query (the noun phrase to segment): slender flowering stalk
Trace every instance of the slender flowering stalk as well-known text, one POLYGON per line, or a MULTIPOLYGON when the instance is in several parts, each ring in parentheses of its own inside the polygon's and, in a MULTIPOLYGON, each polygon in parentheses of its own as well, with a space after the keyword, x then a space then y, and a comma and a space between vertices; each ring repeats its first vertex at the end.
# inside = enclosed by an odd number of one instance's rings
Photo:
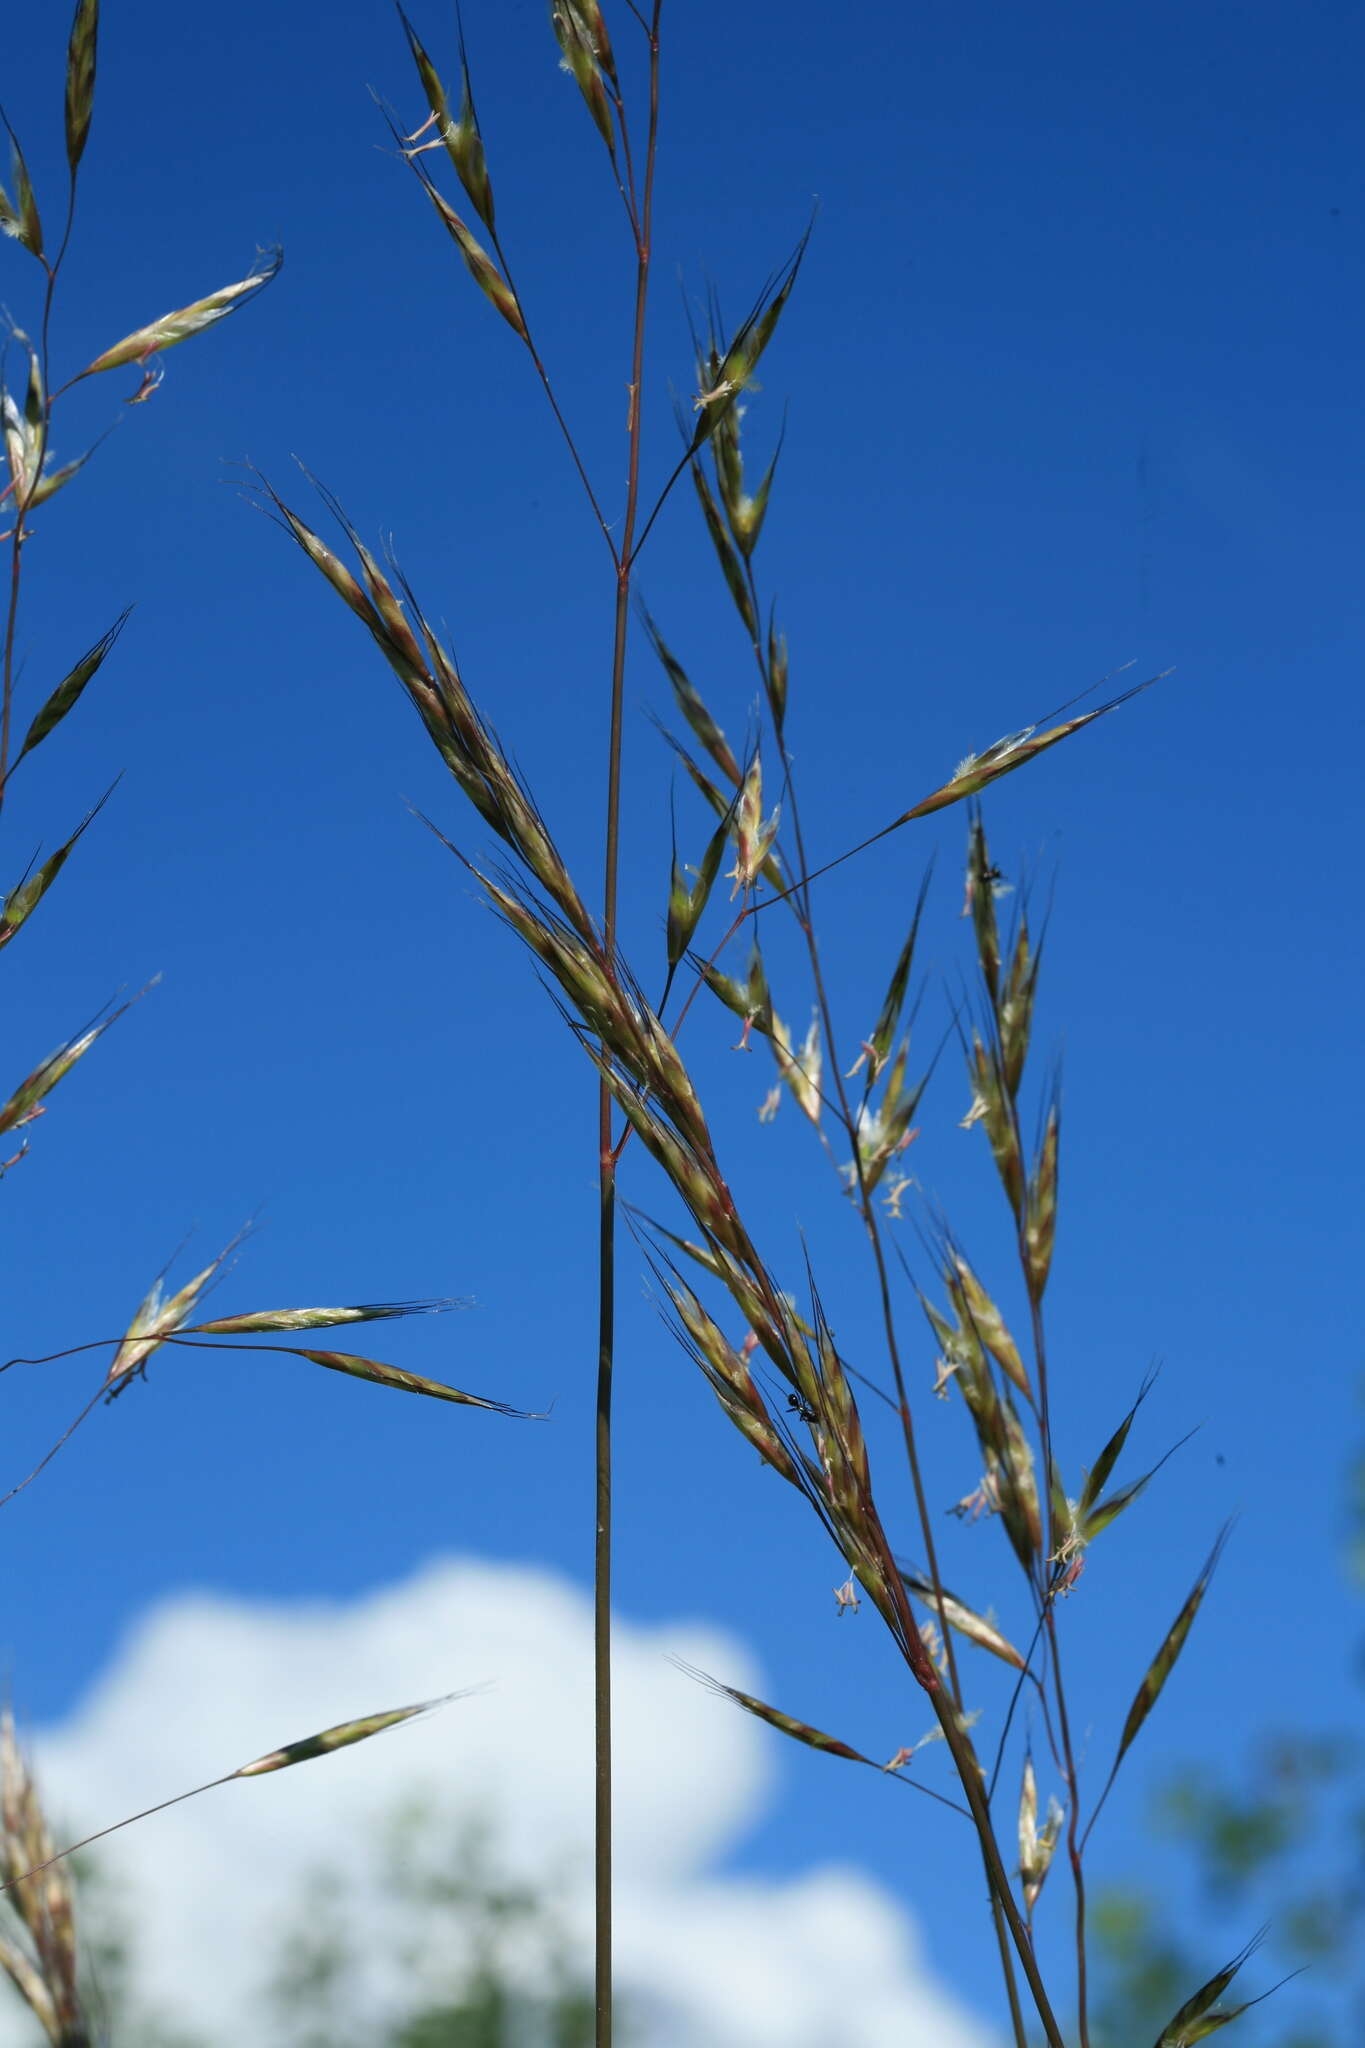
MULTIPOLYGON (((611 1611, 612 1545, 612 1405, 615 1353, 616 1287, 616 1167, 612 1089, 604 1073, 598 1087, 599 1200, 599 1339, 595 1429, 594 1664, 595 1724, 595 2027, 597 2048, 610 2048, 613 2032, 613 1940, 611 1611)), ((640 490, 643 415, 641 405, 653 231, 653 199, 658 147, 660 95, 660 22, 663 0, 653 0, 648 49, 648 118, 642 195, 638 214, 628 201, 635 236, 636 284, 630 360, 626 500, 615 588, 605 806, 603 943, 607 961, 615 960, 620 859, 620 811, 625 667, 640 490)), ((567 5, 556 12, 556 26, 576 20, 567 5)), ((619 105, 622 133, 628 133, 624 105, 619 105)), ((591 27, 585 23, 581 33, 593 48, 591 27)), ((601 65, 593 66, 599 86, 601 65)))

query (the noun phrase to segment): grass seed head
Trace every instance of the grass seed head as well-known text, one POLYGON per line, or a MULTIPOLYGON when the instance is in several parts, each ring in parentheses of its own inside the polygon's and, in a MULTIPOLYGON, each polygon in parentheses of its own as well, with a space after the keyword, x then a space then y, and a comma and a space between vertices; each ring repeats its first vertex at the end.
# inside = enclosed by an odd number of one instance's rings
POLYGON ((1027 1251, 1027 1281, 1034 1302, 1041 1301, 1049 1277, 1055 1243, 1060 1111, 1055 1100, 1049 1109, 1037 1161, 1028 1186, 1025 1217, 1025 1239, 1027 1251))
POLYGON ((439 218, 457 247, 473 280, 524 343, 529 341, 528 331, 515 293, 494 262, 461 217, 425 175, 421 181, 439 218))
POLYGON ((823 1314, 817 1314, 817 1341, 821 1388, 820 1416, 837 1444, 842 1463, 846 1466, 859 1502, 871 1502, 871 1488, 869 1462, 859 1412, 845 1368, 823 1314))
POLYGON ((1059 1469, 1054 1461, 1050 1468, 1049 1501, 1054 1552, 1049 1561, 1060 1571, 1084 1548, 1085 1540, 1079 1526, 1076 1503, 1067 1496, 1059 1469))
POLYGON ((1040 1831, 1037 1822, 1037 1789, 1031 1754, 1026 1753, 1018 1813, 1019 1869, 1027 1913, 1031 1918, 1052 1861, 1065 1817, 1063 1809, 1055 1796, 1050 1798, 1046 1817, 1040 1831))
POLYGON ((92 117, 96 70, 99 0, 78 0, 69 37, 64 110, 67 159, 73 178, 86 147, 92 117))
POLYGON ((1134 1402, 1118 1427, 1106 1443, 1086 1478, 1078 1506, 1080 1514, 1084 1516, 1095 1506, 1124 1448, 1134 1420, 1153 1383, 1155 1375, 1152 1374, 1144 1381, 1134 1402))
MULTIPOLYGON (((600 21, 600 9, 583 5, 585 0, 551 0, 550 10, 552 26, 561 52, 561 65, 575 80, 594 122, 614 161, 615 157, 615 136, 610 106, 599 69, 603 59, 597 43, 596 29, 600 21)), ((607 42, 606 51, 610 57, 610 46, 607 42)))
POLYGON ((583 25, 595 58, 604 75, 615 83, 617 78, 613 51, 604 14, 597 0, 573 0, 574 9, 583 25))
POLYGON ((731 539, 700 463, 695 460, 691 465, 692 476, 705 523, 726 582, 750 638, 758 642, 759 627, 752 596, 740 555, 731 539))
POLYGON ((793 290, 810 237, 812 221, 793 253, 767 280, 755 304, 722 355, 718 344, 713 342, 705 368, 707 383, 693 403, 699 415, 691 443, 693 453, 709 440, 752 380, 757 363, 768 345, 793 290))
POLYGON ((475 112, 470 76, 461 38, 461 67, 462 101, 458 120, 452 117, 449 100, 439 75, 401 7, 400 17, 441 144, 445 147, 465 192, 491 234, 495 229, 494 203, 484 147, 475 112))
MULTIPOLYGON (((664 736, 688 773, 689 777, 718 817, 726 822, 728 828, 732 830, 737 798, 725 796, 674 737, 665 732, 664 736)), ((786 884, 779 855, 774 846, 761 868, 762 877, 778 890, 785 889, 786 884)))
POLYGON ((372 556, 355 535, 350 535, 361 565, 367 593, 386 634, 385 654, 403 681, 409 672, 415 677, 427 679, 428 675, 424 652, 405 614, 402 602, 372 556))
MULTIPOLYGON (((927 1077, 906 1086, 909 1042, 904 1040, 885 1080, 880 1103, 874 1107, 865 1097, 858 1113, 855 1129, 864 1190, 869 1194, 878 1186, 889 1164, 909 1147, 917 1133, 910 1127, 927 1083, 927 1077)), ((857 1171, 845 1170, 852 1190, 856 1191, 857 1171)))
POLYGON ((999 875, 991 860, 980 815, 976 813, 972 816, 969 832, 969 849, 966 893, 975 931, 979 964, 992 1004, 996 1004, 999 996, 1000 948, 993 887, 999 875))
POLYGON ((726 872, 726 881, 734 881, 731 898, 751 890, 763 870, 782 821, 782 807, 775 808, 772 817, 763 817, 763 763, 755 747, 735 808, 735 865, 726 872))
POLYGON ((793 1054, 789 1031, 774 1013, 770 1041, 781 1077, 812 1124, 819 1126, 823 1101, 821 1090, 823 1057, 818 1014, 813 1016, 800 1050, 793 1054))
POLYGON ((698 961, 697 966, 704 984, 731 1012, 747 1022, 753 1021, 749 1001, 749 993, 747 985, 726 974, 711 963, 698 961))
POLYGON ((113 1357, 106 1379, 107 1386, 114 1387, 144 1366, 166 1336, 180 1331, 208 1283, 216 1276, 237 1244, 235 1239, 220 1255, 167 1300, 163 1294, 163 1277, 159 1276, 139 1307, 113 1357))
POLYGON ((785 633, 778 631, 774 613, 769 622, 766 672, 767 692, 775 726, 780 737, 784 728, 789 682, 789 653, 785 633))
POLYGON ((50 2042, 62 2048, 62 2030, 55 2003, 36 1964, 15 1944, 0 1938, 0 1965, 34 2015, 50 2042))
POLYGON ((55 468, 45 467, 43 473, 31 489, 28 499, 28 506, 30 511, 47 502, 68 484, 79 472, 106 436, 102 435, 92 447, 79 456, 55 468))
POLYGON ((72 1069, 122 1013, 122 1009, 61 1046, 25 1079, 7 1101, 0 1106, 0 1135, 19 1127, 43 1113, 43 1099, 72 1069))
POLYGON ((451 111, 448 95, 437 70, 417 35, 412 23, 400 5, 398 9, 400 19, 419 78, 426 102, 434 119, 440 140, 450 150, 450 132, 455 125, 451 111))
POLYGON ((130 614, 130 609, 126 609, 111 627, 81 658, 53 690, 33 718, 15 761, 15 765, 47 737, 74 707, 84 690, 116 643, 130 614))
POLYGON ((980 1341, 1023 1394, 1031 1399, 1031 1388, 1023 1360, 998 1308, 986 1293, 979 1280, 963 1255, 954 1249, 950 1255, 960 1292, 964 1312, 980 1341))
MULTIPOLYGON (((732 503, 742 495, 744 482, 740 429, 740 408, 732 407, 722 417, 711 440, 710 449, 715 468, 717 485, 726 514, 730 519, 732 503)), ((705 373, 709 379, 716 380, 720 375, 720 357, 713 346, 709 352, 705 373)))
MULTIPOLYGON (((164 315, 120 340, 95 358, 73 381, 130 364, 146 365, 152 356, 178 345, 209 328, 260 294, 278 273, 283 261, 283 250, 264 251, 247 277, 227 286, 190 305, 164 315)), ((146 381, 137 396, 144 396, 149 388, 146 381)))
POLYGON ((707 1378, 729 1418, 774 1469, 800 1490, 802 1481, 790 1453, 779 1436, 743 1356, 735 1350, 695 1296, 681 1281, 663 1282, 686 1336, 689 1350, 707 1378))
POLYGON ((726 508, 731 530, 738 548, 746 561, 750 561, 760 540, 781 448, 773 457, 757 489, 752 495, 741 492, 726 508))
POLYGON ((273 491, 268 484, 262 487, 276 508, 293 538, 346 604, 367 626, 383 650, 387 652, 387 639, 377 612, 354 575, 336 555, 273 491))
POLYGON ((0 187, 0 230, 17 241, 40 261, 44 260, 43 232, 36 200, 25 159, 17 135, 1 114, 11 146, 11 181, 14 187, 14 201, 0 187))
POLYGON ((463 1695, 452 1693, 412 1705, 335 1725, 319 1733, 281 1747, 241 1767, 231 1776, 245 1778, 267 1774, 327 1755, 340 1748, 355 1744, 433 1710, 463 1695))
POLYGON ((419 1301, 367 1304, 339 1307, 316 1307, 249 1312, 185 1326, 184 1335, 233 1335, 294 1333, 324 1327, 442 1312, 463 1305, 453 1299, 432 1299, 419 1301))
POLYGON ((918 934, 932 874, 932 863, 922 879, 908 933, 897 960, 871 1037, 866 1043, 869 1089, 878 1079, 890 1056, 898 1023, 904 1007, 916 949, 918 934))
POLYGON ((871 1760, 847 1744, 753 1696, 728 1685, 674 1657, 674 1662, 680 1670, 790 1739, 826 1754, 866 1764, 871 1760))
MULTIPOLYGON (((751 562, 762 531, 781 448, 781 439, 757 490, 752 495, 746 491, 741 441, 742 407, 733 404, 720 418, 711 442, 717 485, 732 539, 745 563, 751 562)), ((704 390, 724 381, 718 348, 713 342, 706 363, 698 365, 699 382, 704 390)))
POLYGON ((446 138, 447 146, 464 190, 490 232, 495 232, 494 200, 483 141, 477 124, 469 72, 462 55, 462 100, 460 118, 446 138))
POLYGON ((1042 1522, 1032 1449, 1008 1395, 1000 1405, 1005 1427, 1004 1446, 999 1458, 1002 1510, 1009 1532, 1022 1559, 1027 1552, 1030 1563, 1041 1555, 1043 1544, 1042 1522))
POLYGON ((722 772, 737 787, 742 781, 741 769, 722 730, 710 712, 685 669, 664 640, 651 614, 642 606, 639 613, 652 647, 671 684, 679 709, 701 744, 722 772))
POLYGON ((990 783, 1026 764, 1041 753, 1111 712, 1161 679, 1158 675, 1126 691, 1096 709, 1042 732, 1031 725, 992 744, 980 755, 970 754, 959 764, 950 780, 903 814, 897 823, 904 824, 976 795, 990 783))
POLYGON ((898 1565, 903 1584, 931 1614, 938 1616, 941 1593, 943 1617, 951 1628, 1015 1669, 1023 1671, 1026 1661, 989 1618, 978 1613, 941 1585, 936 1589, 931 1579, 898 1565))
POLYGON ((84 2016, 77 1985, 78 1964, 72 1884, 64 1863, 52 1861, 53 1845, 34 1779, 17 1740, 12 1714, 7 1706, 0 1715, 0 1851, 9 1902, 26 1936, 25 1944, 0 1940, 0 1962, 57 2048, 78 2048, 95 2037, 84 2016))
POLYGON ((455 1386, 446 1386, 445 1380, 429 1380, 420 1372, 405 1372, 401 1366, 388 1366, 377 1358, 356 1358, 352 1352, 307 1352, 298 1349, 293 1356, 309 1360, 316 1366, 325 1366, 328 1372, 344 1372, 357 1380, 370 1380, 371 1386, 389 1386, 402 1395, 426 1395, 427 1401, 454 1401, 458 1407, 479 1407, 494 1415, 511 1415, 520 1421, 529 1421, 527 1409, 515 1409, 503 1401, 490 1401, 481 1395, 468 1395, 455 1386))
POLYGON ((38 479, 46 437, 45 413, 41 365, 37 350, 27 335, 15 328, 9 337, 26 351, 28 371, 24 402, 20 405, 9 390, 0 383, 0 417, 2 421, 6 461, 11 481, 11 492, 18 510, 25 511, 31 507, 38 479))
POLYGON ((1218 2002, 1243 1965, 1258 1945, 1261 1937, 1257 1937, 1210 1979, 1182 2005, 1160 2034, 1153 2048, 1190 2048, 1241 2015, 1259 2000, 1253 2000, 1230 2010, 1220 2008, 1218 2002))
POLYGON ((674 846, 667 923, 667 953, 670 972, 678 967, 692 942, 711 895, 731 829, 732 817, 727 813, 710 837, 699 867, 695 871, 695 882, 689 885, 674 846))
POLYGON ((1028 1053, 1040 956, 1031 953, 1027 917, 1021 909, 1005 986, 997 1005, 997 1026, 1000 1043, 1002 1071, 1005 1088, 1012 1100, 1017 1098, 1028 1053))
POLYGON ((1117 1769, 1159 1697, 1182 1651, 1219 1561, 1228 1533, 1226 1527, 1220 1534, 1199 1576, 1168 1631, 1142 1680, 1129 1711, 1120 1739, 1113 1769, 1117 1769))
POLYGON ((105 802, 102 798, 66 841, 57 847, 47 860, 18 883, 0 905, 0 949, 8 944, 36 908, 60 872, 71 852, 105 802))
POLYGON ((997 1048, 983 1043, 979 1034, 974 1032, 969 1068, 973 1086, 973 1102, 967 1121, 981 1121, 984 1125, 1002 1184, 1017 1222, 1023 1217, 1026 1190, 1024 1170, 1015 1123, 1009 1112, 997 1048))

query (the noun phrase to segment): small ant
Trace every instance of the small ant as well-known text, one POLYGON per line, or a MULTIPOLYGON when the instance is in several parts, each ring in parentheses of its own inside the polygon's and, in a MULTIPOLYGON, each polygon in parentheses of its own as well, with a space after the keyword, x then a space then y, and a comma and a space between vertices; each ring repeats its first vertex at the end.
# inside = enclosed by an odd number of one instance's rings
POLYGON ((1001 868, 991 860, 979 877, 969 871, 967 876, 962 914, 964 918, 970 915, 977 887, 983 886, 988 899, 993 900, 995 896, 1011 893, 1012 885, 1006 882, 1001 868))
POLYGON ((798 1393, 792 1392, 787 1395, 787 1405, 790 1411, 799 1416, 801 1420, 809 1426, 814 1426, 818 1419, 815 1411, 798 1393))
POLYGON ((142 1360, 122 1374, 112 1383, 104 1394, 104 1404, 108 1405, 125 1393, 136 1379, 147 1383, 146 1361, 142 1360))

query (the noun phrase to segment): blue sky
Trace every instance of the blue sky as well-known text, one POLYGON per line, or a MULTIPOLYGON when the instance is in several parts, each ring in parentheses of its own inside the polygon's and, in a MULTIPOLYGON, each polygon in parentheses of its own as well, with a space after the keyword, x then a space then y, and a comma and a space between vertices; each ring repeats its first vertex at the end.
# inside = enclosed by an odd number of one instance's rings
MULTIPOLYGON (((1036 1043, 1063 1048, 1067 1118, 1060 1247, 1050 1302, 1064 1464, 1089 1462, 1156 1359, 1137 1457, 1205 1425, 1103 1547, 1066 1615, 1094 1767, 1222 1520, 1240 1524, 1186 1660, 1110 1808, 1097 1868, 1170 1873, 1140 1832, 1144 1788, 1171 1757, 1233 1751, 1284 1696, 1326 1721, 1354 1711, 1338 1555, 1343 1467, 1359 1428, 1363 1357, 1348 1278, 1359 1258, 1355 758, 1359 734, 1360 21, 1346 8, 972 12, 673 4, 667 32, 647 464, 657 478, 674 455, 669 390, 690 378, 683 294, 741 309, 820 205, 806 266, 747 419, 755 460, 790 423, 758 569, 792 640, 792 739, 809 843, 828 856, 935 787, 955 762, 1128 662, 1171 679, 991 794, 986 821, 1001 864, 1056 889, 1036 1043)), ((453 1294, 477 1299, 467 1315, 385 1331, 381 1355, 554 1416, 525 1426, 406 1402, 282 1359, 164 1358, 9 1510, 6 1648, 17 1696, 37 1720, 66 1712, 146 1605, 173 1591, 356 1594, 445 1549, 589 1569, 595 1099, 588 1072, 518 956, 403 799, 473 847, 479 837, 363 634, 236 488, 248 458, 307 509, 296 453, 399 555, 580 869, 596 874, 611 598, 605 559, 527 366, 390 151, 367 84, 422 118, 401 36, 381 5, 245 1, 195 21, 157 0, 106 9, 93 137, 53 345, 67 371, 145 320, 246 272, 258 243, 284 242, 285 270, 258 305, 167 358, 165 389, 122 424, 28 549, 22 636, 29 703, 133 600, 138 608, 114 659, 6 801, 9 869, 62 836, 118 772, 120 787, 9 961, 5 1054, 16 1078, 118 989, 164 979, 58 1093, 9 1189, 8 1354, 116 1333, 187 1232, 198 1264, 258 1216, 220 1307, 453 1294)), ((914 1738, 924 1717, 869 1618, 835 1623, 832 1561, 794 1503, 775 1498, 660 1328, 626 1257, 620 1380, 618 1601, 636 1619, 708 1618, 749 1638, 782 1705, 874 1749, 914 1738)), ((563 398, 613 505, 623 458, 630 259, 597 142, 532 0, 466 13, 500 222, 563 398)), ((876 1340, 860 1239, 792 1105, 760 1132, 765 1060, 731 1058, 726 1018, 698 1009, 687 1046, 716 1101, 723 1154, 779 1268, 797 1280, 802 1225, 848 1355, 874 1369, 876 1340)), ((983 1955, 968 1850, 917 1808, 793 1755, 783 1810, 744 1851, 753 1868, 849 1853, 914 1900, 947 1975, 963 1982, 983 1955)), ((919 1048, 935 1044, 969 961, 956 891, 965 820, 957 811, 896 835, 819 887, 836 1013, 848 1045, 870 1027, 925 861, 938 852, 919 1048)), ((753 712, 745 648, 691 505, 679 492, 641 564, 650 608, 735 739, 753 712)), ((645 714, 668 709, 646 647, 631 664, 623 930, 650 983, 661 962, 670 763, 645 714)), ((951 1058, 929 1093, 912 1165, 993 1281, 1008 1270, 1001 1206, 951 1058)), ((10 49, 5 92, 47 214, 58 215, 63 10, 41 11, 10 49)), ((18 1477, 86 1396, 96 1374, 81 1360, 10 1377, 6 1457, 18 1477)), ((945 1573, 966 1592, 1015 1596, 998 1530, 946 1531, 945 1573)), ((927 1404, 925 1451, 945 1506, 976 1478, 962 1413, 927 1404)), ((63 459, 110 422, 135 374, 85 384, 58 416, 63 459)), ((2 298, 22 326, 34 320, 36 265, 7 244, 2 298)), ((772 953, 777 1007, 801 1024, 809 1005, 795 953, 772 953)), ((434 8, 417 25, 450 72, 452 25, 434 8)), ((706 823, 679 790, 683 853, 698 856, 706 823)), ((888 1519, 908 1506, 887 1446, 888 1519)), ((659 1206, 638 1159, 627 1192, 659 1206)))

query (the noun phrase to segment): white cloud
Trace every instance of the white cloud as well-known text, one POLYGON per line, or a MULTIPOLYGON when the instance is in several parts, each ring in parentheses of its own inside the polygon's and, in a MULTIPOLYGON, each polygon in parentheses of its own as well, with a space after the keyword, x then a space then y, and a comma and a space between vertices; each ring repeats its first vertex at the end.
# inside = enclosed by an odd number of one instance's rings
MULTIPOLYGON (((435 1564, 403 1584, 347 1603, 275 1603, 190 1594, 155 1608, 74 1717, 35 1745, 46 1804, 79 1828, 98 1826, 335 1721, 487 1679, 491 1689, 343 1754, 268 1778, 231 1784, 117 1835, 100 1850, 137 1938, 148 1998, 220 2043, 269 2039, 258 1998, 284 1927, 294 1921, 311 1873, 343 1871, 361 1903, 374 2000, 386 1998, 385 1894, 374 1848, 384 1818, 409 1797, 452 1832, 484 1821, 500 1868, 529 1881, 557 1872, 566 1927, 590 1954, 591 1626, 587 1600, 565 1581, 541 1571, 464 1559, 435 1564)), ((736 1642, 696 1628, 642 1629, 621 1623, 616 1637, 617 1939, 619 1980, 648 2018, 645 2048, 988 2048, 987 2035, 928 1972, 910 1920, 888 1894, 854 1868, 824 1866, 781 1881, 716 1875, 715 1864, 753 1825, 771 1792, 769 1740, 754 1722, 711 1701, 668 1662, 667 1651, 757 1690, 762 1682, 736 1642)), ((30 2036, 0 2007, 0 2048, 30 2036)))

